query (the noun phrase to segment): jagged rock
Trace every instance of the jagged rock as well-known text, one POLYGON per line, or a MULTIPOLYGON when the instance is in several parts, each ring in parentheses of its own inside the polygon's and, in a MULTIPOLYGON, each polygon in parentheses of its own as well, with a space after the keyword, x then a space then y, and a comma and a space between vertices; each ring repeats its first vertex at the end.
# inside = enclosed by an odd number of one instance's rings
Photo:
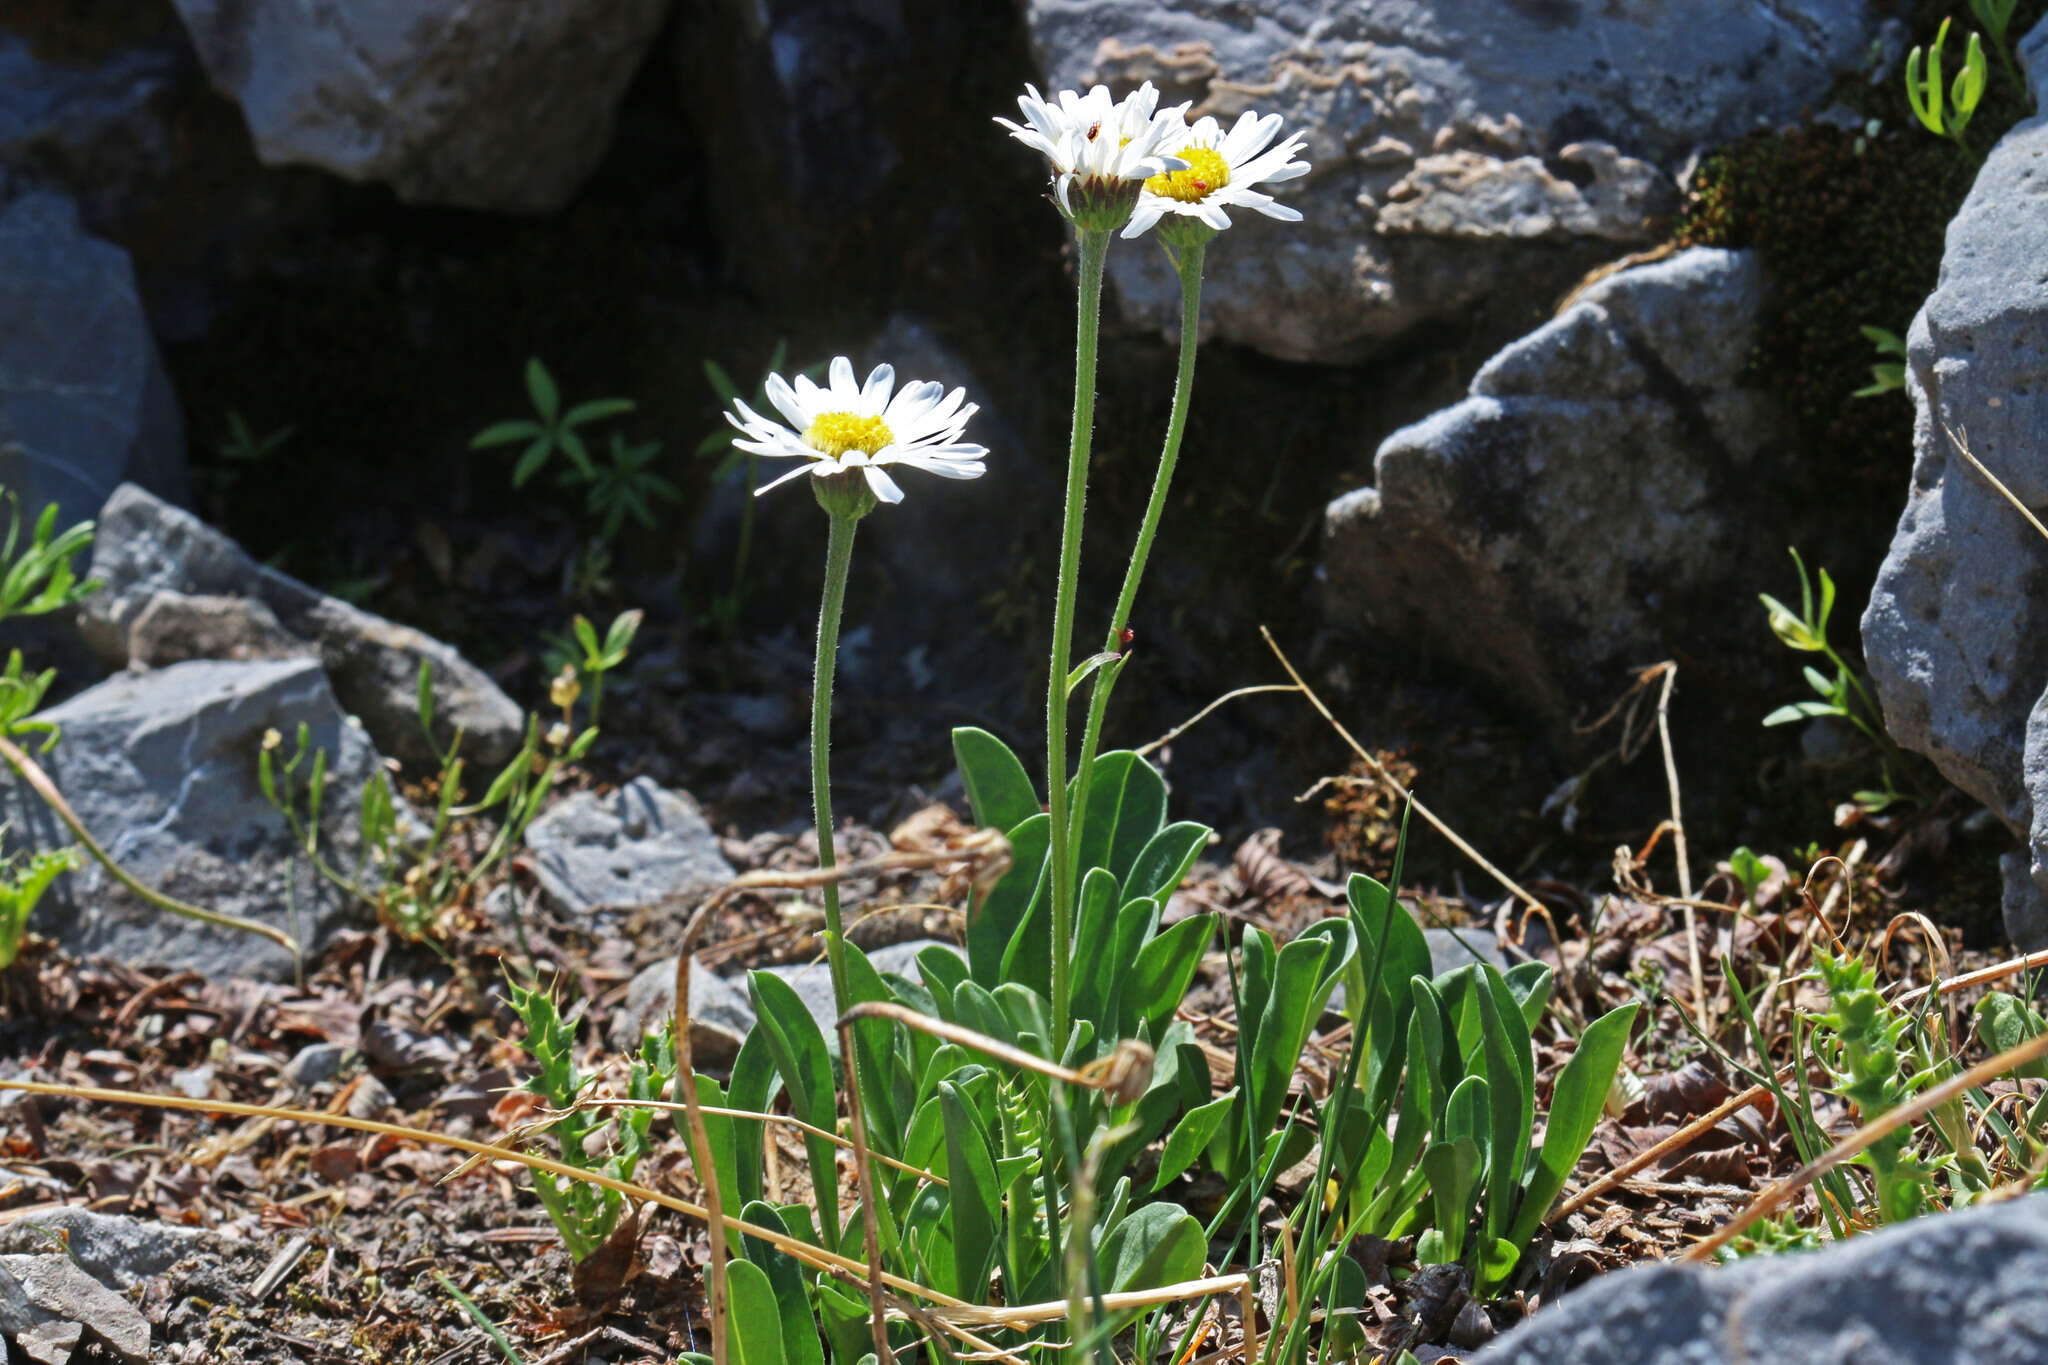
POLYGON ((144 1365, 149 1356, 150 1326, 137 1308, 58 1252, 38 1255, 0 1255, 0 1333, 12 1339, 36 1360, 62 1365, 83 1334, 49 1330, 51 1326, 67 1324, 81 1327, 118 1358, 144 1365))
MULTIPOLYGON (((1890 733, 1902 746, 1928 756, 1946 777, 2002 818, 2031 848, 2006 859, 2005 921, 2013 941, 2030 948, 2048 941, 2048 616, 2048 543, 1950 446, 1950 430, 2029 508, 2048 509, 2048 239, 2048 115, 2015 126, 1992 151, 1947 234, 1940 279, 1908 333, 1907 390, 1916 407, 1915 459, 1908 499, 1862 620, 1865 655, 1890 733)), ((2048 23, 2042 23, 2021 46, 2037 91, 2048 76, 2048 23)))
POLYGON ((1388 437, 1375 456, 1375 485, 1333 500, 1326 513, 1325 610, 1334 625, 1365 637, 1420 642, 1494 683, 1539 716, 1561 726, 1585 695, 1613 695, 1626 680, 1619 670, 1657 658, 1676 601, 1711 584, 1750 535, 1730 486, 1774 438, 1774 404, 1742 381, 1764 297, 1763 268, 1750 254, 1700 248, 1602 279, 1551 322, 1493 357, 1473 380, 1470 398, 1388 437))
MULTIPOLYGON (((257 761, 263 735, 272 728, 290 737, 303 721, 312 744, 329 754, 321 847, 337 867, 353 868, 359 845, 354 816, 362 786, 381 761, 361 727, 343 714, 318 664, 310 659, 252 663, 188 662, 149 673, 117 675, 40 715, 62 729, 59 745, 40 760, 89 832, 132 876, 175 899, 298 932, 308 953, 361 910, 304 864, 288 829, 258 788, 257 761)), ((102 953, 134 963, 162 963, 220 976, 283 976, 293 969, 290 954, 266 939, 169 915, 132 894, 95 862, 60 879, 38 911, 33 927, 78 954, 102 953)), ((22 782, 10 779, 0 793, 9 839, 49 848, 72 843, 69 833, 22 782)))
POLYGON ((1571 1293, 1472 1356, 1472 1365, 1700 1365, 1773 1360, 1812 1365, 1972 1365, 1985 1359, 2048 1359, 2048 1306, 2038 1289, 2048 1270, 2048 1201, 2037 1195, 2003 1204, 1906 1222, 1815 1252, 1761 1257, 1724 1268, 1648 1264, 1615 1271, 1571 1293))
POLYGON ((0 211, 0 485, 19 498, 25 521, 32 521, 50 501, 61 505, 61 526, 90 518, 122 480, 135 480, 177 500, 188 493, 181 414, 151 335, 127 252, 83 232, 73 203, 59 193, 40 191, 23 195, 0 211))
POLYGON ((531 862, 542 890, 560 910, 575 913, 639 909, 671 903, 687 904, 723 886, 735 876, 715 835, 690 796, 665 789, 644 775, 610 794, 576 793, 531 823, 525 836, 531 862))
MULTIPOLYGON (((1591 263, 1572 244, 1612 253, 1612 243, 1654 238, 1654 218, 1675 205, 1671 175, 1692 148, 1732 140, 1762 122, 1790 119, 1866 58, 1877 21, 1867 0, 1791 0, 1766 6, 1685 0, 1599 5, 1563 0, 1487 6, 1452 0, 1341 6, 1294 0, 1028 0, 1027 25, 1042 68, 1055 86, 1132 88, 1145 79, 1227 123, 1247 107, 1278 114, 1307 134, 1311 175, 1279 191, 1306 219, 1290 225, 1244 213, 1208 254, 1204 329, 1284 359, 1342 363, 1423 322, 1466 314, 1478 303, 1547 303, 1591 263)), ((1126 319, 1169 333, 1178 329, 1178 283, 1156 250, 1115 250, 1108 264, 1126 319)))
POLYGON ((124 1290, 167 1271, 175 1262, 194 1254, 215 1239, 206 1229, 174 1225, 154 1219, 98 1213, 75 1205, 36 1213, 0 1226, 0 1254, 43 1253, 53 1249, 52 1237, 62 1236, 65 1253, 93 1278, 115 1290, 124 1290))
POLYGON ((429 0, 397 7, 368 0, 337 0, 310 11, 290 0, 175 0, 215 88, 239 103, 263 162, 317 166, 350 180, 387 182, 404 201, 523 213, 547 213, 565 204, 609 146, 618 103, 667 11, 667 0, 533 0, 516 6, 429 0))
POLYGON ((237 544, 195 517, 130 484, 121 486, 100 513, 90 573, 105 585, 83 605, 80 625, 90 646, 112 666, 136 662, 159 665, 195 657, 263 658, 298 652, 318 654, 344 707, 360 718, 382 750, 411 762, 432 762, 436 758, 419 729, 416 699, 417 672, 423 660, 433 668, 437 736, 444 745, 458 728, 472 762, 500 764, 521 744, 525 717, 489 676, 443 642, 340 601, 250 558, 237 544), (240 607, 223 606, 221 598, 240 599, 240 607))

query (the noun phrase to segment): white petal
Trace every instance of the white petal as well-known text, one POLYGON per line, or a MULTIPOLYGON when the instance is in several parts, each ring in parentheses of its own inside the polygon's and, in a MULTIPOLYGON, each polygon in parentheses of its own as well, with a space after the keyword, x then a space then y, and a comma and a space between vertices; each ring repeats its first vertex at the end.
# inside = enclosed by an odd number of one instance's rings
POLYGON ((861 392, 862 403, 878 415, 888 404, 895 379, 894 366, 884 363, 876 366, 871 372, 861 392))
POLYGON ((845 397, 857 397, 859 392, 850 359, 844 355, 834 357, 829 368, 829 384, 831 393, 836 400, 845 397))
POLYGON ((903 499, 903 491, 883 469, 876 465, 869 464, 864 470, 869 487, 880 501, 891 504, 900 503, 903 499))
POLYGON ((1261 116, 1246 110, 1239 118, 1217 148, 1227 163, 1236 166, 1254 157, 1271 142, 1281 129, 1283 121, 1277 113, 1261 116))
POLYGON ((813 472, 817 467, 814 463, 795 467, 756 489, 754 495, 758 497, 783 484, 802 475, 813 472))
MULTIPOLYGON (((770 374, 765 383, 765 392, 771 403, 798 433, 809 428, 813 420, 813 409, 805 400, 806 395, 792 390, 790 384, 778 374, 770 374)), ((799 385, 809 386, 809 381, 799 373, 797 380, 799 385)))
POLYGON ((1134 239, 1156 224, 1166 213, 1170 202, 1159 196, 1145 195, 1141 199, 1130 220, 1119 235, 1126 239, 1134 239))

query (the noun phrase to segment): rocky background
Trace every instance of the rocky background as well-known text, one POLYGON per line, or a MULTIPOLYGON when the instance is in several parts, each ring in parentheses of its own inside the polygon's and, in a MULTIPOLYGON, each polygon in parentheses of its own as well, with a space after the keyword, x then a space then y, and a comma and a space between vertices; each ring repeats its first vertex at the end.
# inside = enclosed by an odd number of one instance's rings
MULTIPOLYGON (((724 829, 802 820, 801 716, 823 522, 799 495, 763 503, 736 630, 719 629, 744 492, 692 451, 719 422, 706 359, 751 388, 779 340, 796 366, 845 352, 973 387, 992 474, 972 485, 917 489, 864 535, 849 618, 843 734, 853 809, 877 819, 907 784, 943 785, 948 725, 973 721, 1031 744, 1072 354, 1066 243, 1035 164, 992 125, 1025 83, 1153 82, 1211 114, 1273 109, 1307 132, 1314 174, 1290 188, 1304 224, 1242 223, 1211 251, 1201 368, 1183 475, 1137 621, 1141 662, 1119 693, 1118 738, 1145 740, 1228 688, 1278 676, 1255 631, 1267 624, 1361 737, 1414 765, 1435 804, 1503 860, 1576 876, 1645 837, 1664 801, 1656 762, 1611 763, 1618 729, 1587 730, 1651 663, 1679 662, 1673 726, 1695 836, 1716 848, 1815 834, 1861 775, 1840 733, 1761 730, 1758 717, 1801 692, 1798 664, 1765 633, 1755 593, 1791 594, 1790 544, 1843 585, 1835 639, 1851 652, 1863 603, 1870 669, 1898 742, 1921 755, 1947 914, 1983 938, 2048 936, 2048 836, 2036 822, 2048 664, 2029 612, 2045 545, 1944 448, 1948 424, 2027 501, 2046 501, 2040 123, 2001 72, 1964 153, 1912 126, 1899 87, 1900 57, 1948 12, 1938 3, 1499 0, 1332 6, 1281 0, 738 0, 420 4, 400 23, 382 6, 188 0, 21 0, 0 12, 0 479, 27 504, 101 519, 100 596, 79 630, 34 634, 75 693, 113 669, 155 669, 164 698, 91 693, 70 706, 166 706, 195 666, 228 666, 280 707, 357 716, 381 753, 423 759, 406 691, 421 657, 435 659, 444 715, 501 751, 548 677, 540 642, 572 613, 650 612, 599 767, 689 788, 724 829), (505 453, 467 448, 478 429, 526 410, 520 372, 538 355, 568 398, 633 397, 617 430, 648 443, 682 498, 593 558, 593 520, 545 480, 515 491, 505 453), (1903 329, 1915 312, 1907 393, 1852 399, 1873 358, 1858 324, 1903 329)), ((1146 489, 1171 387, 1171 277, 1144 245, 1114 252, 1086 591, 1103 606, 1146 489)), ((1290 798, 1344 757, 1295 698, 1236 702, 1165 755, 1186 813, 1238 833, 1273 823, 1319 841, 1322 813, 1290 798)), ((1420 840, 1420 867, 1447 874, 1447 851, 1420 840)))

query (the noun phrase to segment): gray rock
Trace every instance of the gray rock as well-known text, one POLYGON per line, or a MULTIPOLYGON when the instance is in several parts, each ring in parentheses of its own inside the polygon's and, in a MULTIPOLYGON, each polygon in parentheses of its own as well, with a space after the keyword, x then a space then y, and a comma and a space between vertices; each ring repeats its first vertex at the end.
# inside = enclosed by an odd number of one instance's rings
POLYGON ((319 656, 317 648, 286 631, 268 606, 259 599, 208 595, 194 596, 166 589, 151 596, 130 627, 128 639, 128 663, 151 667, 198 659, 241 661, 319 656))
POLYGON ((105 584, 82 608, 81 627, 90 646, 112 666, 142 661, 156 666, 216 650, 233 657, 271 657, 295 651, 319 655, 343 707, 359 717, 383 750, 409 762, 434 762, 435 756, 420 731, 416 703, 417 674, 422 661, 433 667, 437 739, 444 744, 458 728, 472 763, 501 764, 516 750, 524 734, 525 717, 489 676, 443 642, 352 606, 251 559, 238 545, 194 516, 131 484, 116 489, 101 512, 90 573, 105 584), (243 605, 231 608, 219 599, 239 599, 243 605))
POLYGON ((1585 696, 1616 692, 1625 669, 1659 657, 1675 601, 1712 585, 1751 536, 1739 502, 1725 494, 1780 430, 1770 399, 1741 383, 1766 290, 1761 266, 1751 254, 1699 248, 1601 279, 1552 321, 1494 356, 1472 381, 1470 398, 1389 436, 1375 455, 1375 486, 1344 494, 1326 509, 1324 583, 1325 615, 1345 632, 1419 642, 1494 683, 1540 717, 1559 727, 1585 696))
POLYGON ((1441 928, 1426 928, 1423 933, 1429 947, 1433 974, 1439 975, 1476 962, 1485 962, 1504 972, 1511 964, 1499 947, 1497 937, 1492 931, 1474 927, 1463 927, 1454 931, 1441 928))
POLYGON ((565 204, 610 144, 617 105, 666 12, 666 0, 533 0, 516 6, 428 0, 396 7, 373 0, 336 0, 310 12, 292 0, 175 0, 214 87, 239 103, 263 162, 317 166, 350 180, 386 182, 404 201, 523 213, 549 212, 565 204))
MULTIPOLYGON (((829 1049, 837 1055, 837 1009, 829 964, 821 961, 793 966, 772 967, 765 970, 787 982, 799 996, 825 1036, 829 1049)), ((920 980, 915 958, 927 948, 936 946, 958 954, 959 946, 934 940, 919 939, 880 947, 866 953, 869 962, 879 973, 900 975, 914 981, 920 980)))
POLYGON ((2048 1267, 2048 1201, 2035 1197, 1901 1224, 1816 1252, 1763 1258, 1720 1269, 1658 1265, 1619 1270, 1569 1295, 1475 1354, 1472 1365, 1705 1365, 1764 1360, 1798 1361, 1803 1365, 1966 1365, 1986 1359, 2048 1359, 2048 1304, 2038 1291, 2048 1267))
POLYGON ((282 1077, 294 1087, 302 1091, 311 1089, 335 1077, 354 1050, 343 1044, 335 1043, 318 1043, 303 1047, 282 1069, 282 1077))
MULTIPOLYGON (((358 845, 354 817, 362 786, 381 761, 360 726, 344 717, 317 662, 302 660, 252 663, 191 662, 149 673, 118 675, 42 714, 62 730, 62 742, 41 761, 88 830, 127 871, 146 884, 184 902, 297 931, 309 953, 360 911, 303 864, 287 827, 258 789, 257 755, 267 729, 291 736, 305 722, 311 743, 329 753, 321 849, 339 867, 353 867, 358 845)), ((165 914, 126 890, 97 864, 89 861, 55 885, 35 924, 74 953, 102 953, 126 960, 188 967, 211 975, 282 976, 293 968, 289 953, 267 940, 165 914)), ((12 779, 0 788, 0 803, 10 835, 46 849, 70 843, 69 833, 22 783, 12 779)))
POLYGON ((145 317, 128 253, 83 232, 72 201, 51 191, 26 194, 0 210, 0 485, 19 498, 25 520, 32 522, 48 502, 60 504, 60 526, 89 519, 122 480, 135 480, 177 500, 188 495, 182 417, 145 317))
MULTIPOLYGON (((1602 5, 1572 0, 1433 0, 1337 6, 1306 0, 1028 0, 1026 21, 1044 73, 1060 88, 1102 82, 1120 92, 1150 78, 1172 103, 1187 99, 1227 124, 1246 108, 1278 113, 1307 135, 1311 175, 1279 191, 1306 219, 1289 225, 1243 212, 1208 255, 1204 331, 1285 359, 1335 363, 1354 359, 1420 323, 1460 315, 1484 300, 1537 303, 1553 297, 1590 263, 1557 246, 1650 240, 1650 218, 1675 202, 1670 177, 1691 148, 1732 140, 1760 123, 1789 119, 1822 97, 1837 74, 1864 62, 1878 23, 1867 0, 1804 0, 1738 5, 1719 0, 1654 0, 1602 5)), ((1178 330, 1177 281, 1156 250, 1116 250, 1108 263, 1125 316, 1142 326, 1178 330)))
MULTIPOLYGON (((711 1036, 693 1028, 693 1046, 700 1047, 698 1062, 707 1064, 701 1047, 725 1048, 722 1038, 731 1037, 733 1052, 757 1020, 744 977, 720 978, 693 960, 690 991, 693 1024, 716 1030, 711 1036)), ((641 1034, 674 1010, 675 963, 671 959, 648 966, 629 985, 626 1000, 611 1029, 611 1042, 620 1049, 635 1045, 641 1034)), ((762 969, 790 983, 820 1027, 835 1055, 837 1012, 828 964, 820 962, 762 969)), ((920 939, 880 947, 865 954, 877 971, 918 980, 917 954, 934 945, 958 953, 958 946, 920 939)))
POLYGON ((39 1358, 62 1360, 68 1356, 66 1336, 34 1330, 52 1323, 78 1324, 119 1358, 141 1365, 147 1361, 151 1327, 138 1309, 60 1253, 36 1255, 0 1255, 0 1279, 8 1287, 0 1291, 0 1333, 17 1338, 29 1332, 38 1346, 59 1348, 39 1358))
POLYGON ((47 1253, 53 1249, 52 1235, 62 1235, 68 1255, 96 1280, 116 1290, 125 1290, 163 1273, 180 1260, 196 1253, 215 1238, 205 1229, 172 1225, 152 1219, 102 1214, 75 1205, 34 1214, 0 1226, 0 1254, 47 1253))
MULTIPOLYGON (((700 1069, 723 1069, 730 1066, 756 1018, 742 982, 716 975, 693 957, 690 982, 691 1048, 694 1065, 700 1069)), ((612 1020, 608 1036, 615 1049, 622 1052, 637 1051, 642 1036, 657 1029, 674 1012, 676 962, 665 959, 646 967, 630 982, 624 1002, 612 1020)))
POLYGON ((666 789, 644 776, 609 794, 576 793, 533 821, 525 839, 539 884, 554 905, 565 911, 579 913, 634 909, 692 901, 722 886, 735 875, 692 797, 666 789))
MULTIPOLYGON (((1861 623, 1866 658, 1890 734, 1904 747, 1928 756, 1947 778, 1996 813, 2031 847, 2026 876, 2009 867, 2005 908, 2008 933, 2023 947, 2048 943, 2048 634, 2039 603, 2048 602, 2048 544, 1949 444, 1953 430, 2024 504, 2048 508, 2048 278, 2039 264, 2048 257, 2048 116, 2020 123, 1993 149, 1948 233, 1939 283, 1908 331, 1907 389, 1916 407, 1915 460, 1907 502, 1861 623)), ((2031 33, 2022 50, 2037 82, 2048 73, 2048 23, 2031 33)))

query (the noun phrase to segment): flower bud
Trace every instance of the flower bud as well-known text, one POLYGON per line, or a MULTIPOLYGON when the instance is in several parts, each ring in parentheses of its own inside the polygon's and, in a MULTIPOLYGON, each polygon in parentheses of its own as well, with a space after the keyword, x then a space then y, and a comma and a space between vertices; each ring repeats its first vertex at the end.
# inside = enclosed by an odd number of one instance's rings
POLYGON ((549 695, 552 704, 565 711, 572 707, 580 695, 581 689, 574 665, 565 665, 561 672, 551 683, 549 695))

